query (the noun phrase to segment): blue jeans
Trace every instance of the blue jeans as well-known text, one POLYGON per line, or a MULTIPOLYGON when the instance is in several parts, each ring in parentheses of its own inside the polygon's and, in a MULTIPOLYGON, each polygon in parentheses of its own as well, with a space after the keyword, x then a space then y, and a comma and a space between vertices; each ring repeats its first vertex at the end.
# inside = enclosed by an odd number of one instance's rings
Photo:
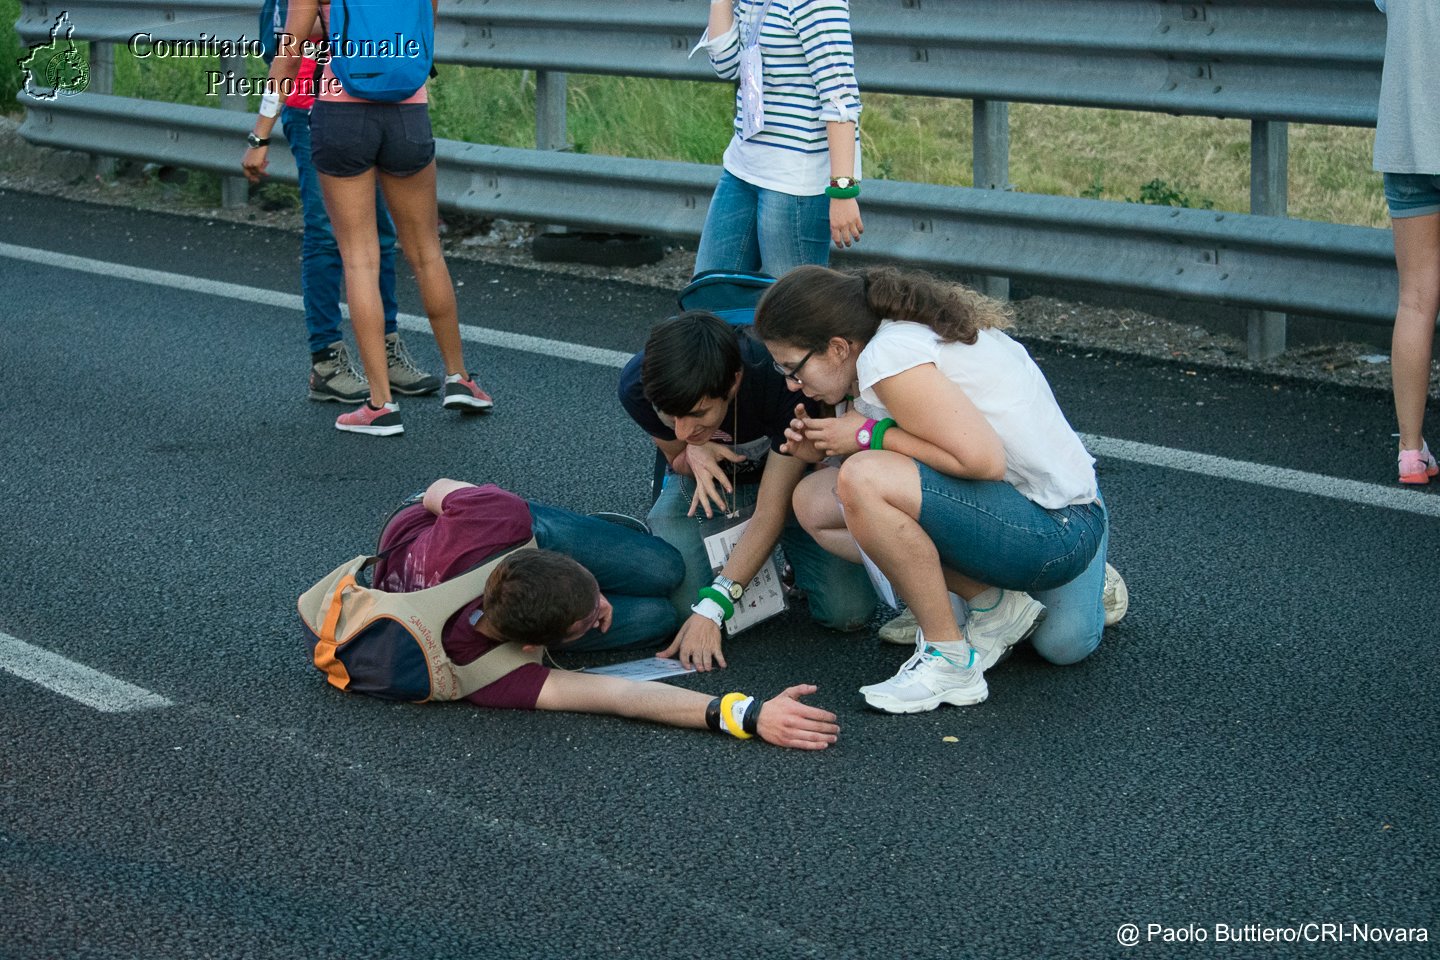
MULTIPOLYGON (((315 354, 342 339, 340 303, 343 278, 343 268, 331 222, 325 208, 318 176, 311 159, 310 112, 285 106, 281 112, 282 126, 297 168, 304 224, 302 243, 302 294, 310 351, 315 354)), ((395 261, 396 231, 377 185, 376 200, 376 221, 380 244, 380 270, 379 281, 386 335, 395 332, 397 311, 395 261)))
MULTIPOLYGON (((823 626, 842 631, 856 630, 869 624, 877 599, 864 568, 828 553, 800 526, 792 511, 778 540, 794 573, 796 586, 805 591, 812 618, 823 626)), ((714 579, 704 545, 704 538, 725 528, 730 521, 686 516, 695 487, 691 478, 670 474, 647 519, 653 533, 674 547, 684 558, 684 578, 672 595, 675 614, 688 619, 700 588, 714 579)), ((735 501, 738 508, 752 507, 758 495, 758 484, 736 486, 735 501)))
POLYGON ((669 598, 684 576, 684 563, 678 552, 660 539, 603 520, 528 500, 532 518, 532 530, 539 547, 569 555, 594 575, 601 591, 615 611, 610 629, 603 633, 593 629, 565 648, 571 650, 606 650, 658 644, 669 640, 678 629, 680 622, 669 598))
POLYGON ((1392 219, 1433 215, 1440 211, 1440 175, 1421 174, 1383 173, 1384 194, 1392 219))
POLYGON ((778 278, 796 266, 808 264, 828 266, 830 251, 829 199, 825 196, 795 196, 758 187, 723 171, 708 211, 695 261, 695 274, 710 270, 760 271, 778 278))
POLYGON ((1007 482, 967 480, 948 476, 918 462, 922 495, 919 523, 938 549, 942 565, 979 581, 1006 589, 1026 592, 1047 607, 1047 617, 1032 638, 1036 651, 1052 663, 1069 664, 1084 659, 1098 647, 1104 624, 1103 598, 1105 561, 1108 544, 1108 515, 1103 501, 1051 510, 1036 505, 1007 482))

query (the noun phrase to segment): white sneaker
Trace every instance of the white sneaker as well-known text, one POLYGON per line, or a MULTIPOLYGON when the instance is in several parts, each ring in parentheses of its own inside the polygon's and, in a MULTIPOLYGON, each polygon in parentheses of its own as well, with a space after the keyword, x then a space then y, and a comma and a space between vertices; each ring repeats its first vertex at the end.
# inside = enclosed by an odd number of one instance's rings
POLYGON ((1125 616, 1128 609, 1128 589, 1123 578, 1114 567, 1106 562, 1103 598, 1104 616, 1104 625, 1108 627, 1118 623, 1125 616))
POLYGON ((918 623, 912 610, 907 607, 899 615, 882 626, 877 634, 882 641, 889 643, 904 646, 914 646, 918 627, 918 623))
POLYGON ((1000 599, 994 606, 984 610, 970 609, 964 628, 966 638, 977 653, 981 670, 988 670, 1007 656, 1015 645, 1031 636, 1045 618, 1046 608, 1027 594, 1019 591, 1003 590, 1000 599))
POLYGON ((860 692, 871 707, 892 714, 906 714, 933 710, 942 703, 963 706, 981 703, 988 697, 988 688, 974 650, 966 650, 968 663, 962 667, 949 658, 956 653, 942 650, 924 640, 923 632, 917 629, 916 651, 892 678, 882 682, 861 687, 860 692))

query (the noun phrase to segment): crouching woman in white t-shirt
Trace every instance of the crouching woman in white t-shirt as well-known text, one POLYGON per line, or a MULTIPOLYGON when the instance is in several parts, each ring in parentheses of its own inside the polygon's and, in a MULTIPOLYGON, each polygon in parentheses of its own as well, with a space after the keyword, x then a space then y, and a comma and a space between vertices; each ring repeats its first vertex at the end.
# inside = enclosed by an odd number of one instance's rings
POLYGON ((788 433, 790 454, 814 461, 844 455, 841 469, 815 471, 795 492, 795 509, 804 527, 828 550, 858 563, 861 548, 907 602, 920 626, 915 653, 893 678, 860 689, 871 707, 898 714, 983 702, 989 693, 983 673, 1026 636, 1045 659, 1062 664, 1078 662, 1096 649, 1103 631, 1107 518, 1090 455, 1064 417, 1044 376, 1022 346, 1000 331, 1010 320, 1005 306, 960 286, 885 267, 850 274, 807 265, 789 272, 767 292, 756 313, 756 328, 791 386, 840 409, 836 418, 794 420, 788 433), (968 610, 962 626, 949 594, 965 599, 968 610))

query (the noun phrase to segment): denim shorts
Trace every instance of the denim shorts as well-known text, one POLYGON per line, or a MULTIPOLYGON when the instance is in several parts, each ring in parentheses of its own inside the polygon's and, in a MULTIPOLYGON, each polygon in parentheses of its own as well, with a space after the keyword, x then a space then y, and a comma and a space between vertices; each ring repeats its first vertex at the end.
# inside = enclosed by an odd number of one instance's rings
POLYGON ((353 177, 374 168, 396 177, 411 176, 428 166, 436 154, 427 104, 339 103, 317 99, 311 111, 312 163, 317 171, 328 176, 353 177))
POLYGON ((1082 575, 1095 557, 1107 532, 1107 517, 1103 500, 1049 510, 1031 501, 1008 482, 953 478, 917 461, 922 495, 919 524, 935 545, 944 566, 986 584, 1028 592, 1057 588, 1082 575))
POLYGON ((1440 174, 1387 173, 1383 174, 1384 193, 1392 220, 1430 215, 1440 212, 1440 174))

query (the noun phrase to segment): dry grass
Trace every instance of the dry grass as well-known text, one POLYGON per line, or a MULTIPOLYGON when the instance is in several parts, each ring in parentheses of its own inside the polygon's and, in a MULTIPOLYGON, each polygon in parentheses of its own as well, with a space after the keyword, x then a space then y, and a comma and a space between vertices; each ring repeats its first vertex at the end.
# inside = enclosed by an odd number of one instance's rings
MULTIPOLYGON (((1011 107, 1011 181, 1018 191, 1116 200, 1139 199, 1143 185, 1159 179, 1196 207, 1209 203, 1218 210, 1249 210, 1249 124, 1245 121, 1023 104, 1011 107)), ((970 185, 972 138, 970 102, 870 95, 864 119, 864 144, 867 176, 958 185, 970 185)), ((1296 124, 1290 130, 1289 215, 1299 218, 1371 226, 1388 226, 1378 173, 1371 171, 1372 130, 1296 124)))

